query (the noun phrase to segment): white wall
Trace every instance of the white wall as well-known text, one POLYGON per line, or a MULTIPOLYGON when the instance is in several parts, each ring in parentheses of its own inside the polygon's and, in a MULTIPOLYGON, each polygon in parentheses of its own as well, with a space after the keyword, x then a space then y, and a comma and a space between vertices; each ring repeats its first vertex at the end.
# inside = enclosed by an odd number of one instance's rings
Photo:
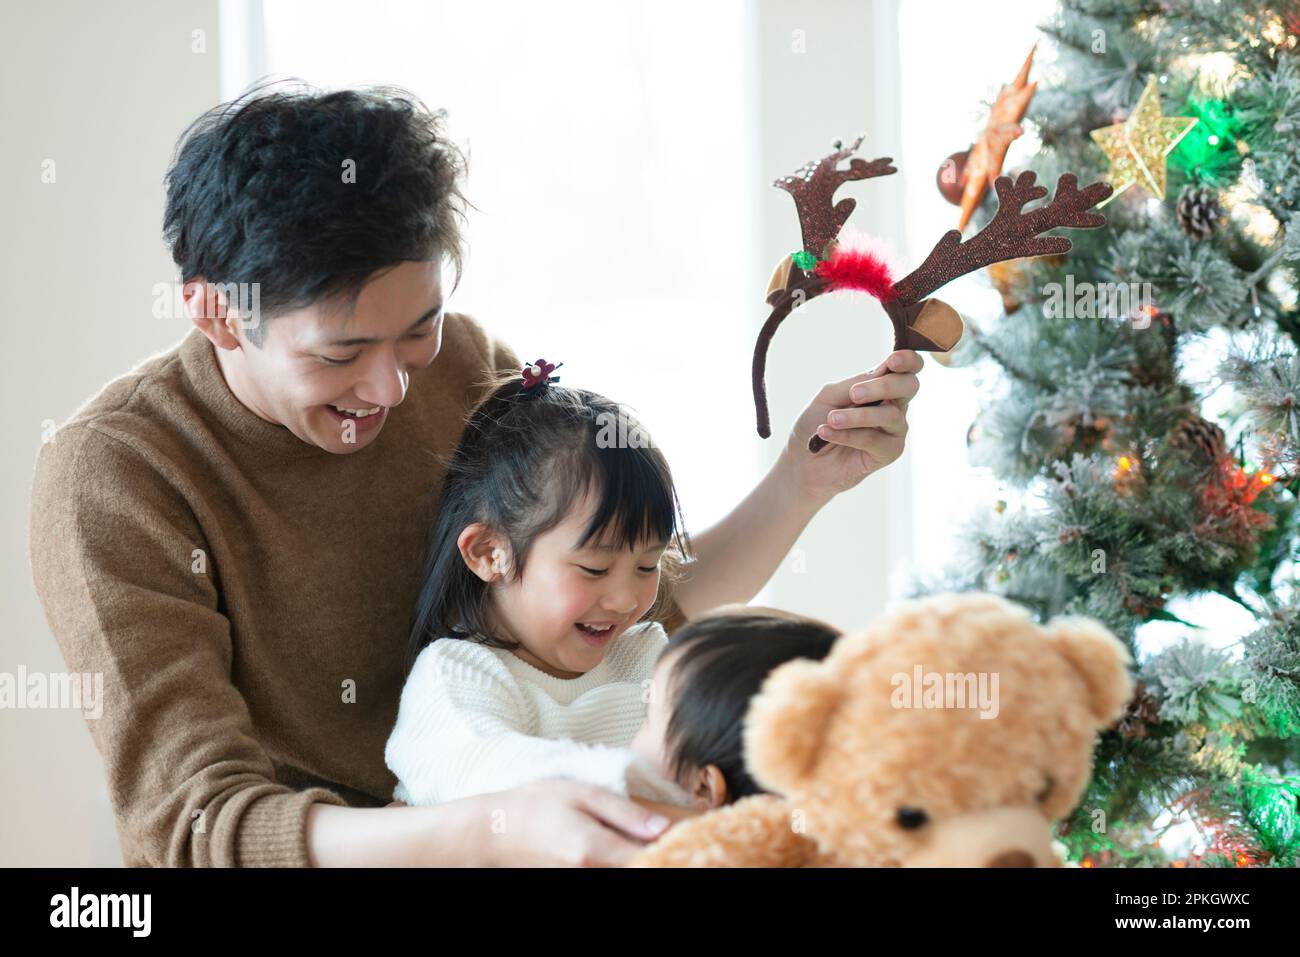
MULTIPOLYGON (((177 136, 194 117, 217 102, 219 86, 217 0, 145 0, 112 4, 86 0, 51 0, 0 4, 0 117, 5 133, 0 155, 0 286, 5 292, 3 368, 0 395, 9 443, 0 465, 0 672, 52 672, 64 667, 34 592, 27 550, 28 506, 33 465, 47 421, 61 422, 105 383, 149 355, 167 348, 187 331, 182 322, 152 318, 153 284, 173 280, 173 266, 161 239, 164 176, 177 136), (42 183, 42 163, 53 159, 55 182, 42 183), (202 30, 206 52, 194 52, 194 30, 202 30)), ((99 757, 79 711, 0 710, 0 866, 93 866, 121 864, 99 757)))

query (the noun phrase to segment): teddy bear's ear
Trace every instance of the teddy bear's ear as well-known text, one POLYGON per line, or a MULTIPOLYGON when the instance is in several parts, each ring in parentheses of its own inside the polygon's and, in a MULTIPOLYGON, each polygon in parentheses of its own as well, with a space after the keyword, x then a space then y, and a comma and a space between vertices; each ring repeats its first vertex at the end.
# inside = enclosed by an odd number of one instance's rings
POLYGON ((788 662, 773 670, 749 705, 744 728, 746 764, 757 782, 765 788, 778 793, 787 793, 799 785, 814 768, 825 738, 826 725, 840 700, 840 689, 834 676, 823 662, 799 659, 788 662))
POLYGON ((1129 670, 1132 659, 1124 644, 1096 620, 1080 616, 1060 616, 1047 623, 1046 630, 1049 639, 1083 679, 1088 690, 1088 706, 1101 728, 1107 727, 1120 718, 1134 691, 1134 682, 1129 670))

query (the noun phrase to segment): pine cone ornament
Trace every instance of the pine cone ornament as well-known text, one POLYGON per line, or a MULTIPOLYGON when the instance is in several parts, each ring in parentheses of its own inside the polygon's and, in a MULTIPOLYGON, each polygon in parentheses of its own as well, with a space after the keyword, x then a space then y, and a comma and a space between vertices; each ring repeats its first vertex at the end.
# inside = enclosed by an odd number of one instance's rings
POLYGON ((1206 420, 1196 413, 1191 413, 1177 424, 1171 432, 1170 447, 1186 454, 1192 461, 1201 466, 1209 466, 1223 459, 1227 455, 1226 438, 1224 432, 1219 426, 1206 420))
POLYGON ((1159 702, 1147 692, 1144 682, 1137 681, 1134 696, 1129 702, 1125 712, 1115 726, 1121 735, 1128 739, 1146 738, 1150 726, 1158 722, 1160 707, 1159 702))
POLYGON ((1163 596, 1149 596, 1131 593, 1123 601, 1124 606, 1131 614, 1144 621, 1148 619, 1155 613, 1162 610, 1167 602, 1163 596))
POLYGON ((1188 236, 1198 240, 1206 240, 1213 236, 1223 215, 1216 191, 1206 186, 1195 187, 1190 185, 1184 191, 1177 204, 1176 212, 1179 225, 1188 236))

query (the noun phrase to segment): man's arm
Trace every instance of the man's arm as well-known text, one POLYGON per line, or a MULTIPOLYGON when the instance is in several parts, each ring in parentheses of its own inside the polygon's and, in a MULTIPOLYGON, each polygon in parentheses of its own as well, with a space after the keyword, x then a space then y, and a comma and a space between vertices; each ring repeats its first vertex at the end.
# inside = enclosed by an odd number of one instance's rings
POLYGON ((676 808, 672 814, 666 806, 630 799, 580 781, 549 779, 509 791, 493 793, 427 807, 344 808, 314 803, 306 820, 310 864, 319 867, 390 866, 617 866, 626 864, 647 841, 659 837, 672 821, 689 815, 689 809, 676 808))
POLYGON ((180 494, 133 448, 84 424, 61 429, 39 455, 33 488, 30 546, 35 585, 68 668, 75 673, 102 673, 102 714, 86 721, 104 761, 113 807, 128 859, 156 866, 307 866, 304 822, 313 803, 346 806, 344 799, 323 787, 298 792, 276 782, 271 760, 256 737, 246 703, 231 681, 232 644, 228 620, 220 613, 211 560, 197 522, 180 494), (204 549, 203 561, 196 565, 196 549, 204 549))

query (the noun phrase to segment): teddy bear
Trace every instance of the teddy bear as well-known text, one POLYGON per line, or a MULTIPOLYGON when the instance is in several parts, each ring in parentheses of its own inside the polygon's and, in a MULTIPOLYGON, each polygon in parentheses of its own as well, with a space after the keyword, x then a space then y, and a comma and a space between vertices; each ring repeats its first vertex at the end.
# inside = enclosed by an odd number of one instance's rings
POLYGON ((905 602, 866 628, 840 637, 824 661, 794 660, 774 669, 749 705, 742 734, 748 768, 765 792, 682 821, 632 859, 631 866, 939 866, 1002 867, 1061 866, 1052 846, 1052 824, 1074 809, 1090 780, 1096 734, 1120 719, 1134 689, 1131 654, 1113 634, 1093 619, 1065 615, 1039 625, 1025 609, 990 593, 946 593, 905 602))

